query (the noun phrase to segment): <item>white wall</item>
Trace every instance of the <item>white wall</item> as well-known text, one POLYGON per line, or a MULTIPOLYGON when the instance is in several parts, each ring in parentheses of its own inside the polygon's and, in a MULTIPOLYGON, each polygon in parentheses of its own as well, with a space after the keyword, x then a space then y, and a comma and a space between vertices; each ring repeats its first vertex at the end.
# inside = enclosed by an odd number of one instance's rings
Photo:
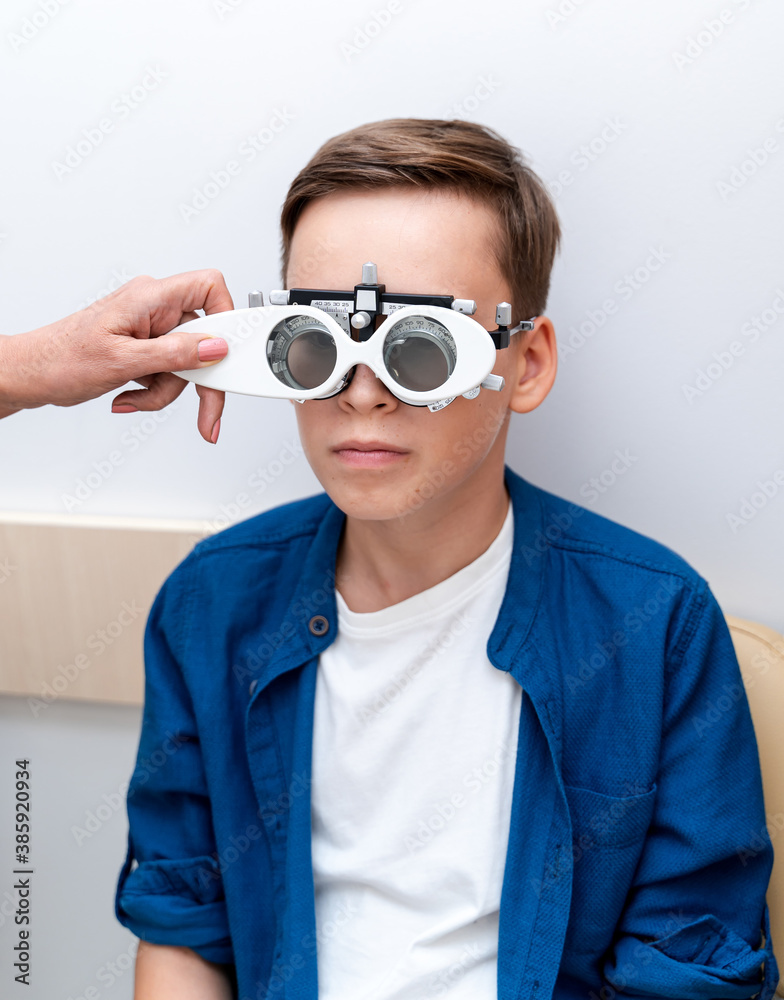
MULTIPOLYGON (((757 484, 784 477, 782 366, 784 267, 781 236, 784 111, 780 44, 784 12, 777 0, 661 0, 643 5, 611 0, 476 3, 470 0, 263 4, 257 0, 101 3, 94 0, 6 0, 2 8, 0 272, 4 333, 20 332, 69 313, 135 273, 161 276, 203 266, 221 268, 239 308, 252 288, 280 287, 277 217, 288 183, 325 138, 366 121, 398 116, 471 118, 489 124, 525 151, 555 192, 565 234, 548 308, 563 347, 583 343, 562 357, 555 389, 537 412, 513 422, 508 461, 531 481, 657 538, 682 554, 707 578, 724 609, 784 630, 783 534, 784 488, 767 498, 757 484), (181 208, 231 159, 240 159, 242 171, 203 211, 185 222, 181 208), (54 165, 107 118, 112 129, 73 170, 58 177, 54 165), (241 149, 277 112, 289 122, 251 163, 241 149), (603 492, 593 496, 585 484, 610 468, 617 451, 630 453, 632 464, 603 492), (718 355, 732 364, 691 399, 684 392, 718 355), (116 102, 146 83, 144 99, 125 113, 116 102), (369 23, 373 38, 353 54, 345 51, 369 23), (756 492, 748 523, 727 523, 756 492), (644 271, 653 248, 666 258, 657 270, 644 271), (748 335, 755 317, 766 317, 757 340, 748 335), (375 33, 373 17, 386 11, 387 26, 375 33), (624 278, 641 268, 637 290, 624 278), (618 307, 602 321, 606 299, 618 307)), ((110 414, 111 395, 72 409, 46 407, 0 421, 0 509, 64 512, 64 496, 114 450, 123 460, 78 512, 218 519, 243 516, 321 489, 302 457, 275 474, 297 441, 293 412, 275 401, 230 396, 217 448, 205 444, 195 432, 196 398, 192 388, 161 417, 110 414), (261 493, 247 486, 257 469, 272 481, 261 493), (232 514, 240 494, 251 494, 249 506, 232 514)), ((124 852, 123 814, 77 849, 69 827, 128 778, 138 737, 138 711, 59 705, 34 720, 23 699, 1 704, 3 766, 17 754, 35 754, 38 837, 48 865, 39 867, 33 998, 79 997, 92 984, 100 997, 131 997, 130 976, 108 987, 95 980, 97 968, 125 951, 132 939, 114 920, 109 898, 124 852), (70 954, 52 952, 57 930, 70 932, 70 954)), ((0 973, 8 982, 9 929, 1 926, 0 973)), ((8 859, 10 826, 0 821, 0 856, 8 859)))
POLYGON ((127 706, 96 706, 81 702, 54 701, 34 717, 25 698, 0 697, 0 742, 4 812, 0 833, 0 851, 3 861, 0 889, 0 993, 4 998, 29 997, 33 1000, 129 1000, 133 995, 133 976, 137 939, 116 921, 113 910, 116 878, 124 859, 127 830, 125 792, 134 764, 142 710, 127 706), (22 756, 30 761, 31 875, 15 875, 12 827, 15 763, 22 756), (29 879, 30 924, 20 926, 30 932, 30 988, 14 982, 18 928, 15 924, 16 893, 13 888, 16 878, 29 879))

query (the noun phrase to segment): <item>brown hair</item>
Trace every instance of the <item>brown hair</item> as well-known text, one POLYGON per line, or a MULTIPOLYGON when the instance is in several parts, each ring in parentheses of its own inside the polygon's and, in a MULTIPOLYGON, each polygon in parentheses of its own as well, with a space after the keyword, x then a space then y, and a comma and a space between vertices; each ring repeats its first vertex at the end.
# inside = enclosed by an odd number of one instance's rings
POLYGON ((281 213, 281 281, 286 282, 292 236, 301 213, 308 202, 341 189, 368 189, 399 185, 455 190, 481 200, 494 212, 499 222, 490 250, 511 290, 514 323, 544 313, 549 289, 551 269, 561 235, 556 209, 542 181, 526 163, 522 153, 489 127, 462 120, 399 118, 367 123, 326 140, 291 183, 281 213))

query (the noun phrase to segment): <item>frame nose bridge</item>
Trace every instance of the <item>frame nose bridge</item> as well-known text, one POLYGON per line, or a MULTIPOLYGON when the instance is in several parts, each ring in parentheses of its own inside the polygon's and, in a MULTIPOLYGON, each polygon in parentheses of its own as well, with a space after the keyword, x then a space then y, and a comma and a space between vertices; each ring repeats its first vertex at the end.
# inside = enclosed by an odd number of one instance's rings
POLYGON ((385 338, 385 331, 382 331, 379 337, 380 325, 366 341, 344 341, 344 363, 349 369, 359 364, 363 364, 369 367, 380 379, 384 370, 383 361, 383 342, 385 338))

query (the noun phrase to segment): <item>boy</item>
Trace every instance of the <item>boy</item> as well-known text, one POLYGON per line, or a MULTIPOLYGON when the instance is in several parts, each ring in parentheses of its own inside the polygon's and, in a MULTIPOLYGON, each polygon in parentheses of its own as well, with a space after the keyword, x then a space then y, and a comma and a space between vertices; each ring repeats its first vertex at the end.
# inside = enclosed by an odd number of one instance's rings
POLYGON ((535 316, 533 330, 514 333, 493 367, 505 386, 434 409, 404 403, 363 364, 336 395, 294 404, 305 455, 326 492, 266 512, 200 543, 164 584, 150 615, 146 639, 146 695, 139 757, 128 795, 129 845, 116 893, 117 918, 144 941, 137 960, 136 997, 409 999, 445 995, 455 999, 666 997, 772 997, 777 979, 764 896, 772 865, 754 732, 727 626, 706 581, 671 549, 528 483, 503 463, 510 413, 530 413, 546 398, 556 374, 556 337, 544 310, 560 230, 553 205, 539 180, 500 135, 469 122, 404 119, 371 123, 329 140, 293 182, 282 211, 284 288, 352 289, 364 262, 373 261, 388 292, 451 295, 477 301, 474 319, 490 332, 498 302, 511 302, 513 325, 535 316), (159 767, 149 763, 165 739, 175 747, 159 767), (717 717, 709 708, 728 690, 730 705, 717 717))

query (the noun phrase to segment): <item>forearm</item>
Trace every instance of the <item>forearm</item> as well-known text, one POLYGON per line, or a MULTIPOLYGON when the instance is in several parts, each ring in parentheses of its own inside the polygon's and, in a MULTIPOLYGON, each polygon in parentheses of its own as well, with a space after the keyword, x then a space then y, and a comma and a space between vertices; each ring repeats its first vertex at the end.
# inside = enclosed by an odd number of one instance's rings
POLYGON ((6 335, 0 335, 0 419, 18 411, 20 407, 13 405, 13 374, 15 366, 13 337, 6 335))
POLYGON ((223 966, 208 962, 191 949, 186 947, 157 945, 141 941, 136 958, 134 1000, 232 1000, 233 994, 229 977, 223 966))

